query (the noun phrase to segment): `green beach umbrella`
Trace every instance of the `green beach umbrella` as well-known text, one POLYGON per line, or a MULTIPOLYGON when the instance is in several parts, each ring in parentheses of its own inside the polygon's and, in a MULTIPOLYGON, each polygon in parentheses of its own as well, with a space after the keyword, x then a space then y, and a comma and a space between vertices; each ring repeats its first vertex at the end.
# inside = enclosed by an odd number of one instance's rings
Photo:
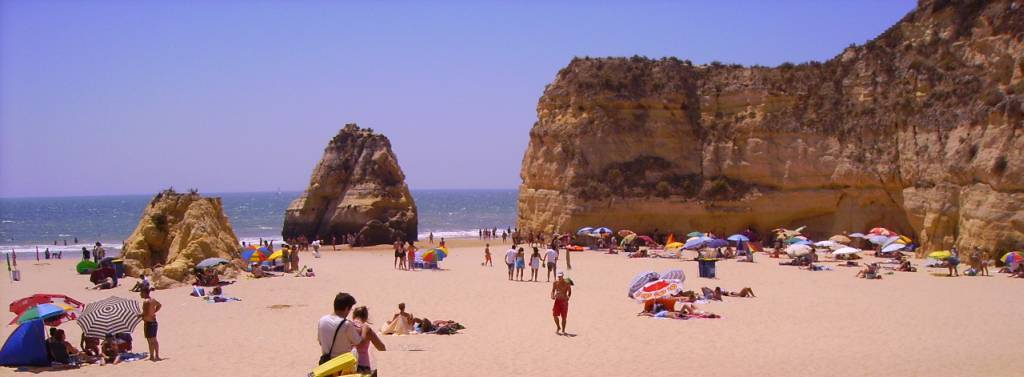
POLYGON ((699 231, 694 231, 687 234, 687 236, 688 238, 693 237, 699 237, 704 236, 704 233, 699 231))
POLYGON ((76 265, 76 269, 79 274, 89 274, 93 270, 97 269, 99 266, 94 262, 90 260, 83 260, 76 265))

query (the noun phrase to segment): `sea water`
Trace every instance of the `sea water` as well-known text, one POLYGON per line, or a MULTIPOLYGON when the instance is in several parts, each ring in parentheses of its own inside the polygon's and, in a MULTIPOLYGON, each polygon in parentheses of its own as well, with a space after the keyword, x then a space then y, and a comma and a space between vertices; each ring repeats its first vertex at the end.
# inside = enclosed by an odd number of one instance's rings
MULTIPOLYGON (((41 256, 47 247, 52 253, 62 251, 64 258, 81 258, 81 247, 91 248, 97 242, 102 242, 109 255, 117 255, 124 240, 132 233, 152 195, 122 195, 118 196, 27 198, 0 198, 0 252, 8 253, 15 249, 19 257, 34 259, 37 247, 41 256)), ((436 238, 476 238, 480 228, 504 228, 515 227, 517 190, 413 190, 412 194, 417 205, 419 238, 425 240, 431 231, 436 238)), ((237 236, 243 241, 265 239, 280 240, 285 209, 300 192, 265 193, 214 193, 205 195, 221 197, 225 212, 237 236)))

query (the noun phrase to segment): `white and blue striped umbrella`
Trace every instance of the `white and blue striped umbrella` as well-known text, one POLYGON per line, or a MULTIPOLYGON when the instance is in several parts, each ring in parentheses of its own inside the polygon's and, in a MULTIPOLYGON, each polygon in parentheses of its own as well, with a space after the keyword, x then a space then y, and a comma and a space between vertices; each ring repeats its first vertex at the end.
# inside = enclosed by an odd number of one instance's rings
POLYGON ((627 294, 629 298, 633 298, 633 294, 638 290, 648 283, 654 281, 658 280, 660 276, 657 272, 651 271, 647 271, 639 274, 633 278, 630 284, 629 290, 627 294))

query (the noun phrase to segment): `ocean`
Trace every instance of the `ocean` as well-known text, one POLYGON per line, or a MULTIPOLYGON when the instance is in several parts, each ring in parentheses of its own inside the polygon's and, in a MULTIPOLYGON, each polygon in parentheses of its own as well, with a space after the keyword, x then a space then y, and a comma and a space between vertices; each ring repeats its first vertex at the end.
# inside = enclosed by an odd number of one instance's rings
MULTIPOLYGON (((48 247, 52 252, 63 251, 66 258, 80 258, 80 248, 101 242, 110 254, 116 255, 122 243, 136 227, 144 208, 153 197, 149 195, 121 195, 113 196, 31 198, 0 198, 0 252, 9 253, 13 250, 20 256, 34 259, 37 246, 41 254, 48 247)), ((477 238, 479 228, 488 227, 506 228, 515 226, 517 189, 501 190, 412 190, 418 209, 420 239, 425 239, 431 231, 436 237, 457 238, 477 238)), ((204 195, 221 197, 227 215, 239 240, 279 239, 285 209, 301 192, 263 193, 204 193, 204 195)))

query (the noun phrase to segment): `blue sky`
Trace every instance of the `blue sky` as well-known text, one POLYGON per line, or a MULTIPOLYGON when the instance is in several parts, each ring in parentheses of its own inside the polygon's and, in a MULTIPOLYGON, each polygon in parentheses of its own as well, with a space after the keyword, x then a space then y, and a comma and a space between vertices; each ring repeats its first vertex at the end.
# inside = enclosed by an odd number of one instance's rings
POLYGON ((520 182, 519 170, 542 89, 573 56, 674 56, 700 63, 713 61, 774 66, 786 61, 828 60, 852 42, 860 44, 878 35, 914 8, 914 1, 892 1, 524 2, 297 2, 5 1, 0 4, 0 197, 150 193, 172 185, 177 188, 197 187, 203 192, 302 190, 326 143, 345 123, 354 122, 389 136, 411 188, 516 188, 520 182))

